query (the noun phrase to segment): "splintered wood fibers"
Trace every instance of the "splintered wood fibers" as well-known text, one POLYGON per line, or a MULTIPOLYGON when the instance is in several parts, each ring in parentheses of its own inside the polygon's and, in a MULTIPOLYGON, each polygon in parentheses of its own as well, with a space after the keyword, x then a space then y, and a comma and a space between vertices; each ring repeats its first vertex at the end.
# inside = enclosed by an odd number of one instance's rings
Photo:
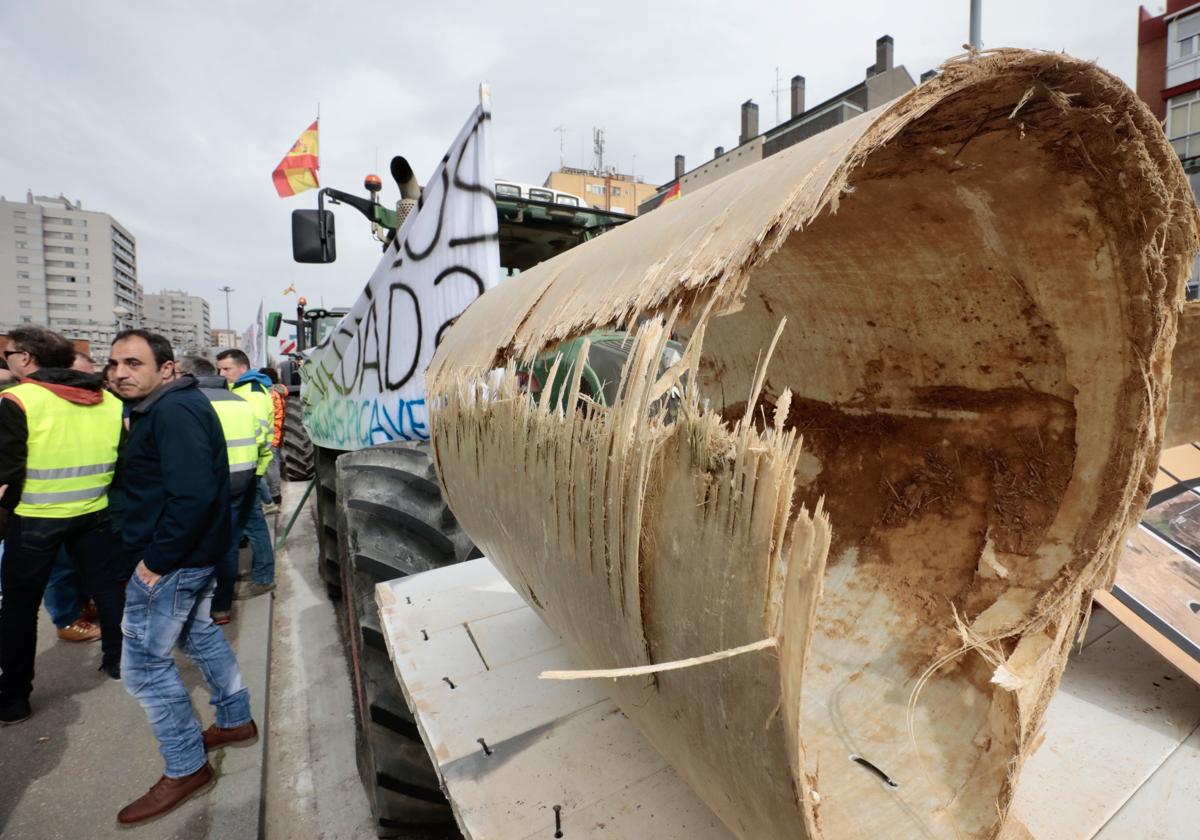
POLYGON ((1162 437, 1180 295, 1197 244, 1195 199, 1157 121, 1122 82, 1091 64, 1058 54, 1003 50, 948 62, 940 75, 897 100, 735 173, 506 282, 472 304, 446 336, 429 371, 432 442, 446 497, 464 529, 588 669, 638 668, 750 647, 738 656, 608 681, 615 702, 735 834, 742 837, 996 837, 1003 828, 1016 779, 1031 750, 1093 588, 1109 584, 1122 536, 1144 506, 1162 437), (560 413, 532 402, 508 372, 565 340, 616 323, 634 334, 619 398, 612 406, 560 413), (670 333, 686 343, 685 358, 660 378, 658 360, 670 333), (674 393, 678 412, 659 410, 674 393))

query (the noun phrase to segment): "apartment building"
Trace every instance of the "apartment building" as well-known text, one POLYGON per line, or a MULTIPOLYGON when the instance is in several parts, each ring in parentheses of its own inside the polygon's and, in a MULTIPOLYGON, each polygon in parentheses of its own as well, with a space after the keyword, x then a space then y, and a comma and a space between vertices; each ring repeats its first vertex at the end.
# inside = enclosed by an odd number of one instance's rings
MULTIPOLYGON (((807 138, 894 99, 917 85, 903 65, 894 66, 894 42, 892 36, 885 35, 877 39, 875 61, 866 68, 865 79, 817 105, 806 107, 806 79, 799 75, 792 77, 790 85, 790 117, 764 132, 759 130, 759 106, 750 99, 741 104, 738 144, 728 150, 723 146, 717 146, 711 159, 689 170, 683 155, 675 156, 674 178, 661 186, 652 196, 639 205, 638 212, 644 213, 654 209, 666 201, 697 190, 729 174, 779 152, 807 138)), ((932 74, 922 74, 922 82, 932 74)))
POLYGON ((210 305, 206 299, 178 290, 165 290, 158 293, 147 293, 144 297, 144 326, 169 338, 177 353, 204 353, 211 347, 211 328, 210 305))
MULTIPOLYGON (((1136 92, 1163 123, 1166 135, 1180 158, 1194 193, 1200 195, 1200 3, 1187 0, 1167 0, 1165 11, 1155 16, 1144 7, 1139 8, 1136 92)), ((1187 298, 1192 301, 1200 296, 1200 256, 1187 283, 1187 298)))
POLYGON ((0 195, 0 332, 24 323, 44 324, 70 338, 89 341, 92 345, 108 345, 118 329, 140 324, 143 316, 143 291, 137 279, 137 254, 135 237, 108 213, 83 209, 81 203, 61 196, 36 196, 28 192, 24 201, 10 201, 0 195))

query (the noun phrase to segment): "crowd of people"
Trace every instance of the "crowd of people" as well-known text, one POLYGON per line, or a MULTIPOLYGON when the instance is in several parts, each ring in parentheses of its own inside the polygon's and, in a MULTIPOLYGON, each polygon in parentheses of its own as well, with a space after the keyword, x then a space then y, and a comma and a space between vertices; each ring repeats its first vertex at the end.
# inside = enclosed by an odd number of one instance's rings
POLYGON ((101 371, 65 337, 38 326, 22 326, 9 332, 0 379, 0 725, 15 725, 31 717, 39 608, 43 601, 63 642, 100 641, 100 673, 119 680, 145 710, 166 767, 155 786, 118 812, 118 823, 130 825, 152 820, 213 785, 214 773, 206 753, 219 747, 251 744, 259 737, 236 658, 220 626, 233 620, 233 601, 266 595, 274 589, 274 558, 265 515, 277 511, 280 500, 278 457, 285 403, 272 370, 253 370, 241 349, 225 349, 213 361, 197 355, 177 359, 164 336, 136 328, 117 334, 101 371), (208 685, 217 722, 202 731, 172 654, 177 647, 197 664, 208 685), (249 581, 239 582, 239 548, 245 541, 253 551, 249 581))

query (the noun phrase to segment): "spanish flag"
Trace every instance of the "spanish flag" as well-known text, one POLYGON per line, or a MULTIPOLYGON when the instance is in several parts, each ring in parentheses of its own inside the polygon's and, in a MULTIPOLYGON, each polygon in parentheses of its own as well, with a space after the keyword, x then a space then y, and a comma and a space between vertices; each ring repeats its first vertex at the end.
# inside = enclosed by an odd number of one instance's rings
POLYGON ((319 187, 317 172, 319 168, 318 147, 318 121, 315 120, 302 134, 276 168, 272 174, 274 185, 280 197, 288 197, 311 188, 319 187))

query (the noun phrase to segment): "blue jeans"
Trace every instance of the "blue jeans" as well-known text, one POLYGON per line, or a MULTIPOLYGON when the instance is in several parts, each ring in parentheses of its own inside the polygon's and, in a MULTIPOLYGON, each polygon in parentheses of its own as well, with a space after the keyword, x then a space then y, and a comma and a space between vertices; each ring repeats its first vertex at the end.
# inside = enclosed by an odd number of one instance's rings
POLYGON ((62 629, 77 621, 84 603, 79 589, 78 578, 74 566, 64 546, 59 552, 52 569, 43 600, 50 617, 56 628, 62 629))
POLYGON ((251 579, 254 583, 269 584, 274 582, 274 555, 267 523, 257 496, 255 496, 245 526, 244 533, 248 540, 252 551, 251 579))
POLYGON ((218 564, 216 570, 216 586, 211 609, 220 612, 229 612, 232 606, 233 594, 238 574, 239 546, 250 511, 252 500, 257 497, 257 484, 244 490, 239 496, 231 498, 231 522, 230 545, 225 556, 218 564))
POLYGON ((237 660, 222 631, 211 622, 210 607, 215 584, 213 567, 177 569, 165 575, 150 588, 134 573, 126 588, 126 601, 123 625, 124 643, 121 671, 125 688, 143 706, 159 744, 167 776, 176 778, 197 772, 207 761, 200 727, 193 710, 189 693, 181 678, 171 651, 177 646, 198 665, 208 685, 218 727, 229 728, 244 725, 251 720, 249 693, 243 682, 237 660))

